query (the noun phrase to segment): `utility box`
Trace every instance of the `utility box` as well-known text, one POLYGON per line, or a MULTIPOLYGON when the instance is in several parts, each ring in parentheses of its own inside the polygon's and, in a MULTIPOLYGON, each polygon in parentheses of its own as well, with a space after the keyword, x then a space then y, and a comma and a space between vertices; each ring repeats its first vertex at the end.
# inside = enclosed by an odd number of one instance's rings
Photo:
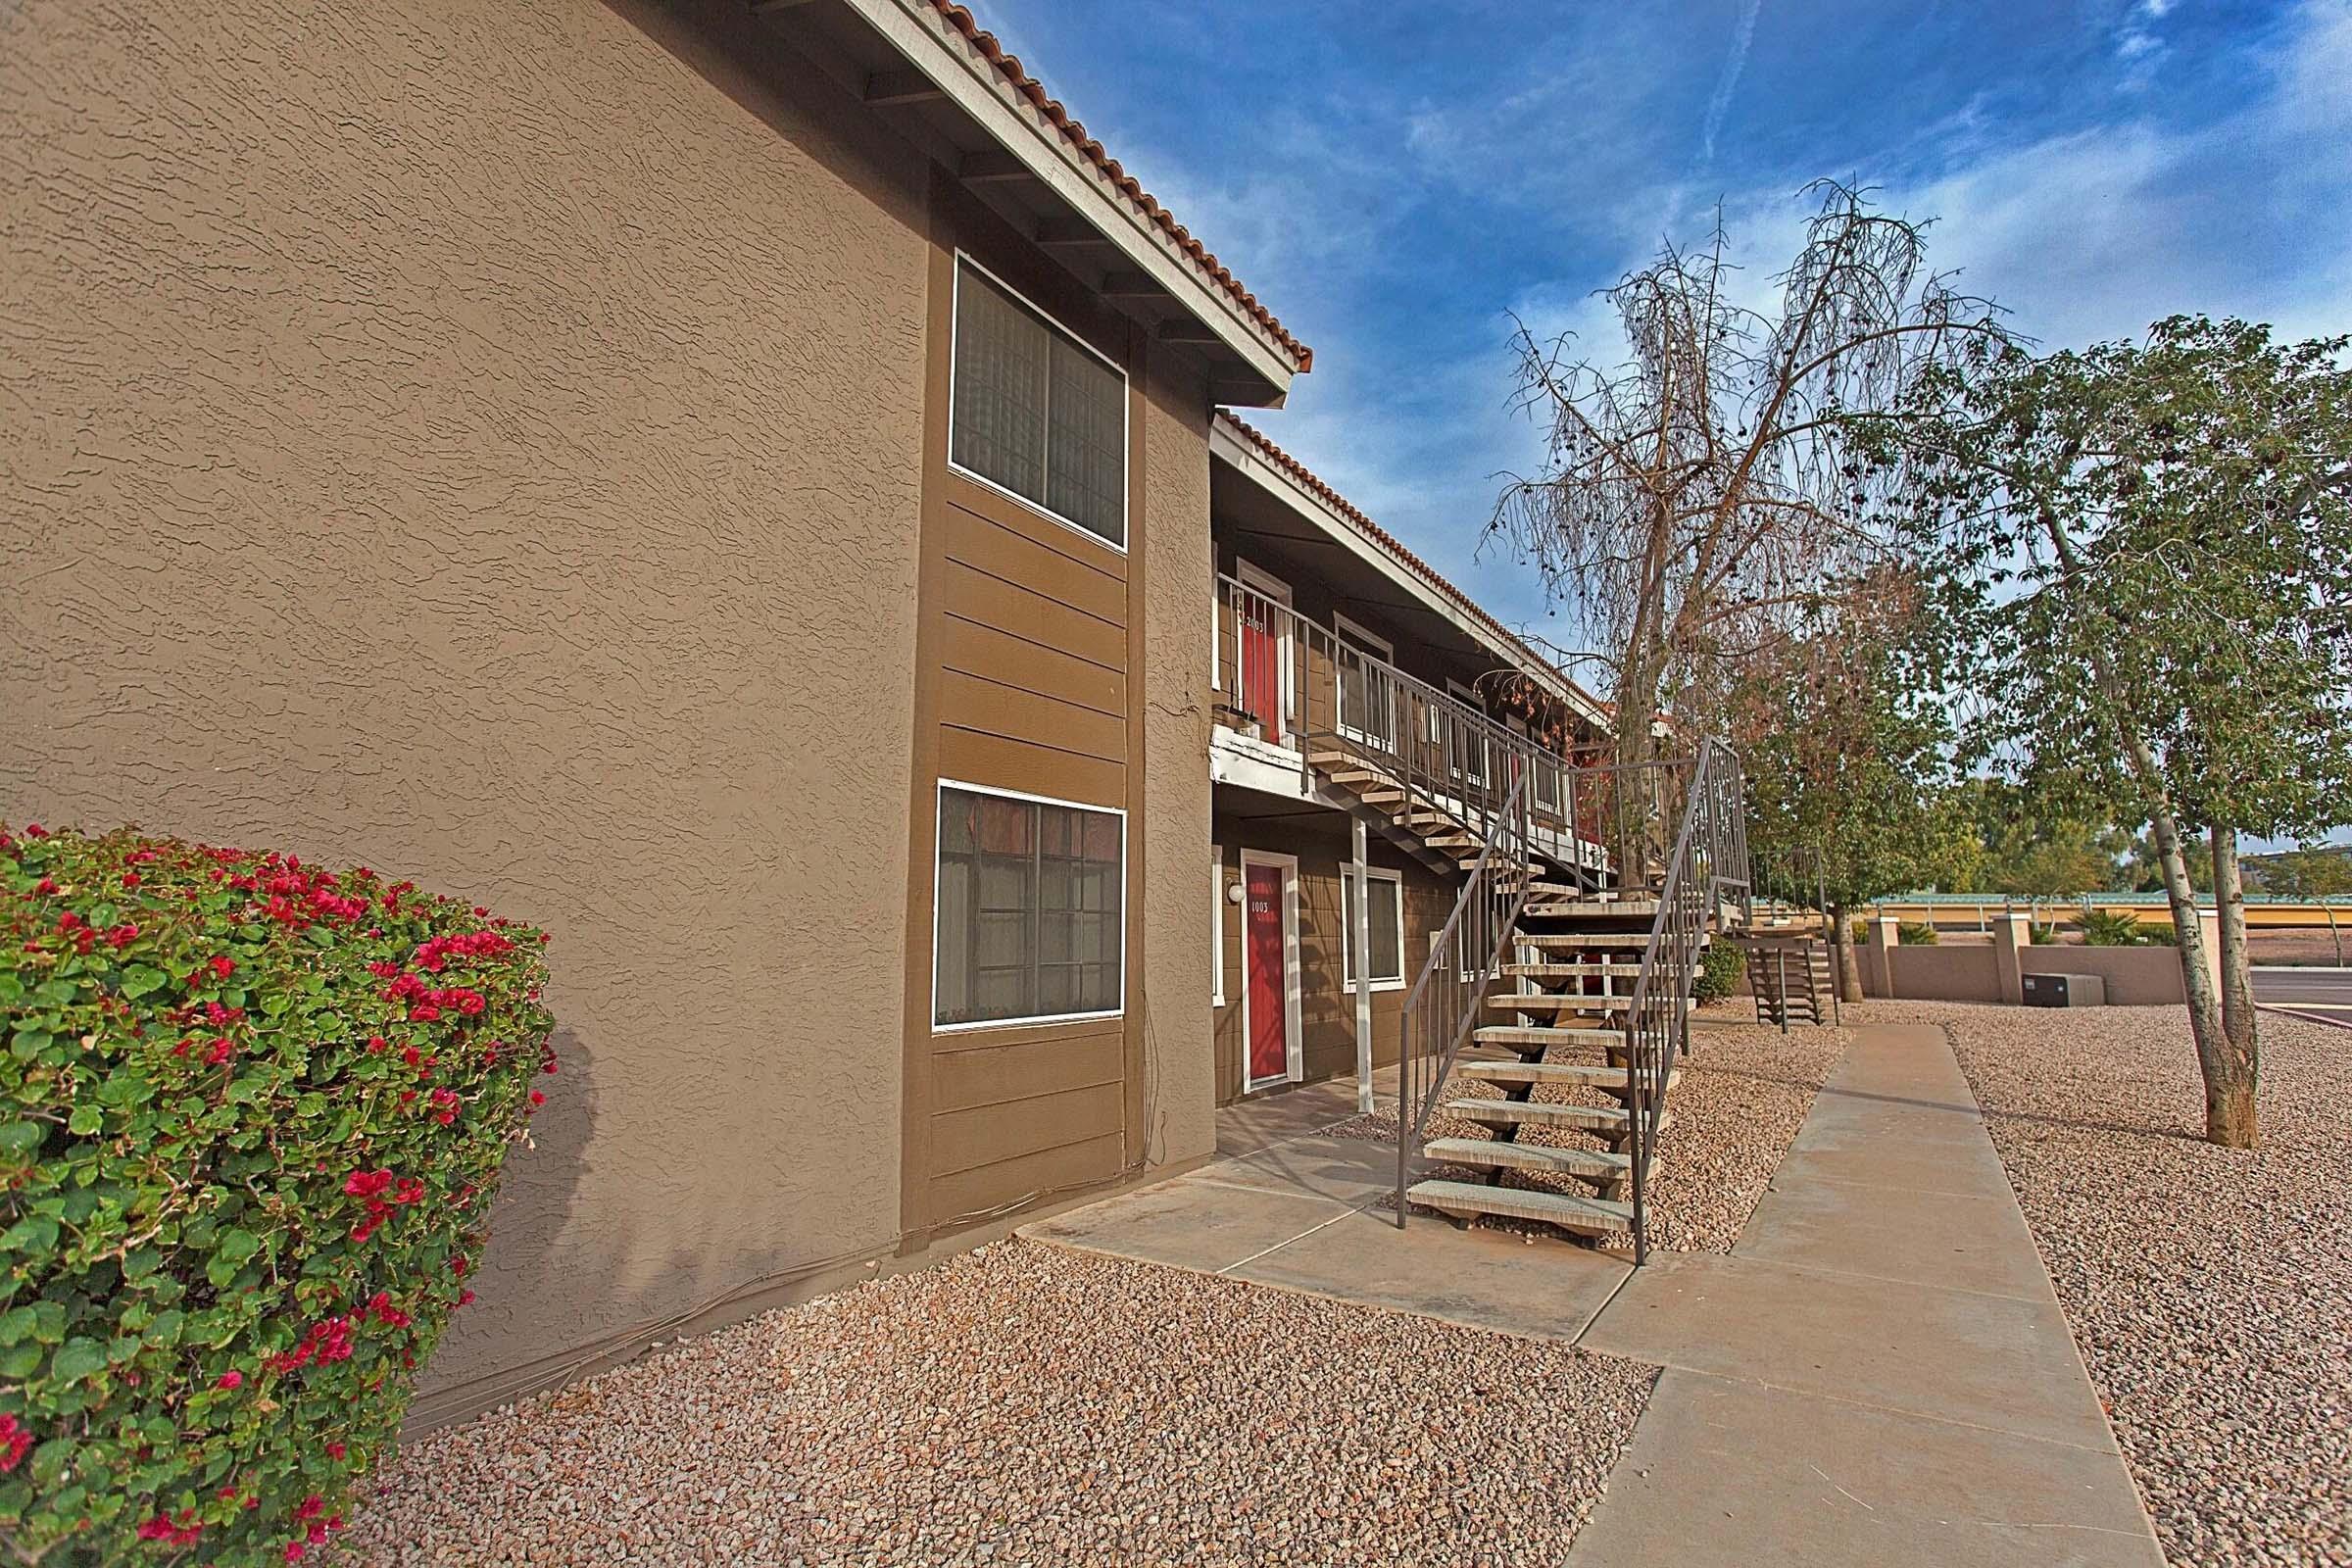
POLYGON ((2081 1007, 2105 1005, 2105 980, 2098 975, 2027 972, 2021 978, 2024 1004, 2030 1006, 2060 1007, 2081 1007))

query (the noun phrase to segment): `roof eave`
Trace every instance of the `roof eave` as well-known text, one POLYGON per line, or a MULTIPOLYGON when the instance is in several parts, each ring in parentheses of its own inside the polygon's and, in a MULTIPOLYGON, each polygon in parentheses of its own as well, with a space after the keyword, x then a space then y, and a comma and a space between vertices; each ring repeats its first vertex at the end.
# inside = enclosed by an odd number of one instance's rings
POLYGON ((979 48, 925 0, 842 0, 1028 173, 1101 234, 1126 267, 1143 273, 1241 364, 1240 368, 1265 384, 1265 395, 1249 401, 1259 406, 1280 406, 1294 376, 1307 369, 1308 358, 1288 348, 1175 244, 1104 172, 1083 158, 1039 107, 1017 92, 979 48))

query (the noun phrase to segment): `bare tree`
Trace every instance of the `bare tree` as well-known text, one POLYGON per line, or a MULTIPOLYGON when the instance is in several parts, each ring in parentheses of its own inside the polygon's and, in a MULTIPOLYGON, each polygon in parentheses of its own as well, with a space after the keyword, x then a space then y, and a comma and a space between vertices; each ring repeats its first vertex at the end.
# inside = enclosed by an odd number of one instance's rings
POLYGON ((1535 476, 1511 475, 1487 529, 1536 564, 1551 597, 1569 611, 1609 668, 1617 710, 1616 760, 1626 765, 1651 760, 1660 714, 1710 712, 1745 660, 1787 631, 1798 612, 1865 575, 1884 544, 1862 520, 1893 471, 1861 456, 1882 445, 1870 426, 1908 417, 1929 370, 1953 360, 1969 343, 2006 340, 1993 305, 1960 293, 1926 265, 1926 224, 1876 212, 1866 190, 1824 179, 1802 192, 1815 206, 1797 256, 1775 279, 1779 303, 1765 312, 1739 303, 1721 216, 1704 246, 1687 251, 1668 241, 1655 261, 1603 293, 1620 318, 1632 358, 1617 365, 1579 356, 1572 335, 1542 342, 1522 323, 1517 333, 1518 406, 1547 424, 1547 461, 1535 476))

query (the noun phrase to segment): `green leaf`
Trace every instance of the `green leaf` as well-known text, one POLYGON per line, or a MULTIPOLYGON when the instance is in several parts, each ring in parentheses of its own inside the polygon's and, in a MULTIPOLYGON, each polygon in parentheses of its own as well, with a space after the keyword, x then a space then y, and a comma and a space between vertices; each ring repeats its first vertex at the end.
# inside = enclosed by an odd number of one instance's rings
POLYGON ((109 1364, 105 1347, 95 1340, 84 1337, 76 1337, 70 1340, 55 1352, 51 1359, 49 1377, 56 1382, 75 1382, 101 1371, 109 1364))
POLYGON ((163 971, 146 964, 133 964, 124 973, 120 987, 124 998, 135 1000, 151 994, 169 984, 169 976, 163 971))
POLYGON ((43 1257, 56 1250, 59 1235, 59 1225, 56 1219, 47 1215, 35 1214, 26 1216, 0 1236, 0 1251, 22 1252, 35 1258, 43 1257))
POLYGON ((45 1352, 38 1344, 21 1344, 0 1349, 0 1377, 23 1379, 31 1376, 41 1365, 45 1352))
POLYGON ((33 1306, 24 1303, 0 1314, 0 1347, 17 1345, 24 1341, 33 1333, 36 1315, 33 1306))
POLYGON ((69 1130, 78 1136, 93 1136, 102 1131, 104 1124, 104 1111, 99 1105, 83 1103, 75 1106, 69 1119, 69 1130))
POLYGON ((46 1128, 40 1123, 28 1121, 16 1121, 0 1126, 0 1151, 12 1152, 29 1152, 39 1148, 46 1136, 46 1128))

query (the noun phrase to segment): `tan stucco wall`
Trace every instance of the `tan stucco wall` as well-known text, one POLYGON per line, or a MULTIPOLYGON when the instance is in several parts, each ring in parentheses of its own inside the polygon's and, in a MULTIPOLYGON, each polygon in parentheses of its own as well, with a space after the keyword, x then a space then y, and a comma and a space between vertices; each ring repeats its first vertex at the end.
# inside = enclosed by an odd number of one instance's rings
POLYGON ((1153 354, 1146 380, 1144 444, 1149 481, 1142 542, 1145 594, 1144 747, 1146 808, 1141 829, 1145 847, 1143 993, 1147 1077, 1144 1158, 1155 1166, 1199 1157, 1213 1151, 1215 1093, 1208 876, 1212 791, 1206 760, 1210 716, 1207 704, 1213 571, 1209 527, 1208 397, 1202 378, 1171 351, 1153 354))
POLYGON ((578 1352, 759 1281, 894 1243, 925 249, 920 162, 725 0, 679 20, 568 0, 375 0, 360 7, 237 0, 166 7, 38 0, 0 9, 0 817, 150 828, 380 866, 550 926, 563 1073, 499 1203, 478 1302, 462 1317, 427 1377, 450 1407, 577 1365, 578 1352))

